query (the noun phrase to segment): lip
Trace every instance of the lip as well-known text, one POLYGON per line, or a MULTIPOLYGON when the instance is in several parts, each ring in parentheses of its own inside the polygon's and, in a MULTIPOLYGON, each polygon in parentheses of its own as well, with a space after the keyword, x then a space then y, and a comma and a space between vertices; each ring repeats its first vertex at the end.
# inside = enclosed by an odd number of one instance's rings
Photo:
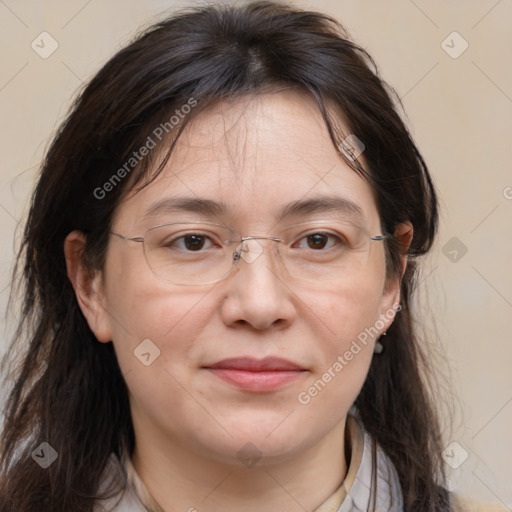
POLYGON ((269 357, 262 359, 258 359, 247 357, 237 358, 226 359, 204 367, 204 368, 220 379, 244 391, 261 392, 268 392, 275 391, 284 387, 298 378, 307 371, 294 362, 285 359, 273 357, 269 357))

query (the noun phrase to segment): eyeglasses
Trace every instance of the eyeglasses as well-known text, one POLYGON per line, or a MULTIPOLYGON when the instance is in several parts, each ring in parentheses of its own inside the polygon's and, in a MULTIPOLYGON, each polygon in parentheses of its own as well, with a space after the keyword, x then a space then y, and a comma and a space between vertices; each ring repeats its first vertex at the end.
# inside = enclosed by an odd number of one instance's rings
POLYGON ((260 241, 267 240, 271 243, 270 249, 275 255, 275 263, 291 276, 308 281, 322 282, 343 280, 364 271, 370 256, 372 241, 381 241, 390 237, 386 234, 371 236, 368 231, 348 221, 332 221, 328 220, 295 224, 279 230, 278 237, 258 236, 243 236, 227 226, 208 222, 181 222, 161 224, 147 230, 143 236, 131 238, 114 232, 110 233, 123 240, 142 243, 146 260, 153 273, 161 279, 177 285, 190 286, 216 283, 226 278, 243 260, 249 264, 255 262, 264 251, 260 241))

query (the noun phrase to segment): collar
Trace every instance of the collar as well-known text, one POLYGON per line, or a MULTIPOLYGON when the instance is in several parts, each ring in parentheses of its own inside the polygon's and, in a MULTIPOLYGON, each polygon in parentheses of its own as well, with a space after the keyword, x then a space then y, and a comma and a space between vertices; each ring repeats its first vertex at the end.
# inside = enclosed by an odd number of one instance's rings
MULTIPOLYGON (((393 512, 402 512, 403 508, 402 497, 398 476, 392 462, 379 446, 363 428, 359 419, 350 414, 347 416, 346 431, 347 448, 350 452, 350 461, 348 470, 345 478, 336 491, 313 512, 363 512, 370 510, 393 512)), ((107 473, 124 473, 127 482, 126 489, 115 504, 112 499, 101 508, 94 509, 98 512, 164 512, 152 497, 144 484, 137 474, 129 457, 124 453, 120 460, 112 454, 106 469, 107 473)))

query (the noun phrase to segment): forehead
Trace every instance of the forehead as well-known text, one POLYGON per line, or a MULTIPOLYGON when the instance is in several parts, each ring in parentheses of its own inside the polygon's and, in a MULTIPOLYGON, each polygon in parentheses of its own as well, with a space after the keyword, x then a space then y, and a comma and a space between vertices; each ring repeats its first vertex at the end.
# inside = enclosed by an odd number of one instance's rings
POLYGON ((313 99, 305 93, 289 90, 245 97, 218 103, 199 114, 185 129, 162 173, 147 187, 132 195, 121 205, 118 217, 125 218, 132 224, 165 213, 165 204, 188 203, 198 200, 219 204, 222 209, 211 213, 244 220, 274 220, 285 212, 297 214, 299 210, 293 208, 293 204, 304 202, 314 203, 319 198, 341 199, 338 204, 353 204, 365 223, 376 223, 378 218, 373 192, 369 184, 347 165, 334 147, 323 119, 313 99))

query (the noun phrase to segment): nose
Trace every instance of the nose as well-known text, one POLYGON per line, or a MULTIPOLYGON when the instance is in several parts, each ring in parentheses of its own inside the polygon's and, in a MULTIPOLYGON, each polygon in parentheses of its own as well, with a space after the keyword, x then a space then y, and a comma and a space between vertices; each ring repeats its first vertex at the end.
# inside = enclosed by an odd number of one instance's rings
POLYGON ((240 254, 237 268, 225 282, 226 295, 222 305, 222 318, 226 325, 235 326, 248 325, 257 330, 263 330, 271 328, 280 329, 287 327, 292 323, 296 315, 296 311, 293 300, 293 293, 283 279, 283 273, 279 271, 277 248, 275 241, 271 240, 258 240, 253 239, 244 241, 244 249, 240 254))

